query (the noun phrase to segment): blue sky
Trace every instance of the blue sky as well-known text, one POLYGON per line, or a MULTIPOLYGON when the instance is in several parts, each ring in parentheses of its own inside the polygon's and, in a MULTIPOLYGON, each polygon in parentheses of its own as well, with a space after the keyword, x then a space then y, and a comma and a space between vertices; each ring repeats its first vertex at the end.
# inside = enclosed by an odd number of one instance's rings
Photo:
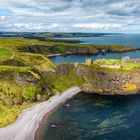
POLYGON ((38 31, 63 32, 114 32, 135 33, 140 33, 140 0, 4 0, 0 2, 0 31, 38 31))

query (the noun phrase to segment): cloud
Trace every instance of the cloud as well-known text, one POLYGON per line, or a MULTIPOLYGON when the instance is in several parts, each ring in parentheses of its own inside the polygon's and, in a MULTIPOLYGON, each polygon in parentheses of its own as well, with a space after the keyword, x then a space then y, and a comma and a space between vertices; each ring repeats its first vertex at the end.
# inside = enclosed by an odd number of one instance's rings
POLYGON ((47 30, 56 29, 60 27, 62 25, 58 24, 54 24, 56 23, 50 24, 46 24, 48 25, 41 23, 36 23, 38 24, 32 23, 15 23, 11 24, 6 24, 5 28, 17 31, 20 31, 18 30, 23 31, 27 30, 30 31, 36 31, 45 30, 43 29, 47 30))
POLYGON ((0 30, 17 31, 69 31, 73 32, 78 31, 76 32, 84 31, 88 32, 89 31, 96 32, 100 31, 101 32, 138 32, 140 20, 140 11, 139 9, 140 5, 140 1, 136 0, 123 0, 125 1, 119 0, 5 0, 0 2, 0 30), (2 7, 6 7, 5 9, 2 7))
POLYGON ((127 15, 125 16, 134 15, 140 15, 140 10, 139 9, 140 3, 138 0, 137 2, 133 1, 127 2, 128 1, 124 1, 122 2, 114 3, 112 4, 110 9, 108 13, 111 14, 117 15, 120 16, 124 16, 127 15))
POLYGON ((99 30, 97 29, 102 30, 118 29, 122 27, 122 25, 120 24, 115 24, 103 23, 105 24, 101 23, 85 23, 87 24, 79 23, 81 24, 76 24, 72 26, 75 28, 85 29, 92 30, 99 30))
POLYGON ((4 21, 6 18, 6 16, 0 16, 0 21, 4 21))

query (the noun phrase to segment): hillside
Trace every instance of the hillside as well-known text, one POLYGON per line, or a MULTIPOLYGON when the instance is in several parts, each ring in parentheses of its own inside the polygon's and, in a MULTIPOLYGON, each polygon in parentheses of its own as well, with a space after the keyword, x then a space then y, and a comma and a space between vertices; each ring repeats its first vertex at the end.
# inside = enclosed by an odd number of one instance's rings
MULTIPOLYGON (((55 94, 59 92, 61 92, 72 86, 76 85, 80 85, 84 82, 79 78, 77 77, 73 78, 73 72, 71 71, 75 68, 70 66, 70 70, 71 72, 64 75, 59 76, 59 68, 57 71, 56 65, 51 62, 47 57, 47 56, 42 53, 39 54, 39 53, 23 52, 20 49, 23 47, 28 46, 32 46, 40 44, 44 44, 47 42, 42 42, 35 40, 31 40, 20 38, 0 38, 0 94, 0 127, 6 126, 7 125, 15 120, 23 109, 30 107, 35 104, 39 102, 44 101, 48 99, 55 94)), ((66 65, 67 69, 70 65, 66 65)), ((40 50, 42 49, 40 46, 40 50)))

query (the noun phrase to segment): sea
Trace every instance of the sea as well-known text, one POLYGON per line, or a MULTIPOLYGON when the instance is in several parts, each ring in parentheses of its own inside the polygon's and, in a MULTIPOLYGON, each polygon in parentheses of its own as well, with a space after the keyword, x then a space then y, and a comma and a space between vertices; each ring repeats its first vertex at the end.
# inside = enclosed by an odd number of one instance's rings
MULTIPOLYGON (((68 101, 59 108, 48 118, 44 120, 40 128, 39 135, 40 140, 140 140, 140 94, 134 95, 127 95, 129 96, 118 95, 110 96, 94 94, 89 94, 82 92, 80 93, 68 101)), ((140 48, 140 34, 112 34, 98 37, 83 37, 69 38, 72 39, 78 39, 82 40, 86 44, 114 44, 140 48)), ((104 55, 101 54, 97 55, 73 55, 65 57, 61 56, 57 56, 49 58, 55 63, 60 64, 70 62, 85 62, 85 58, 90 58, 93 60, 104 58, 120 59, 124 56, 129 56, 133 58, 137 58, 140 57, 140 51, 133 51, 135 52, 115 53, 107 53, 104 55)))

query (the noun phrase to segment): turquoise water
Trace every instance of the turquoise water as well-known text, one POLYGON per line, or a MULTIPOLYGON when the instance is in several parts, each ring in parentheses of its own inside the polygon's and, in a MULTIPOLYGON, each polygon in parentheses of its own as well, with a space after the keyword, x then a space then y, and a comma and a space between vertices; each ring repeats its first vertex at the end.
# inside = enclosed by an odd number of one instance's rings
MULTIPOLYGON (((66 103, 62 106, 50 116, 48 120, 46 119, 41 127, 39 136, 41 140, 140 140, 140 95, 126 96, 104 96, 92 94, 81 93, 66 103)), ((79 38, 85 41, 85 43, 93 44, 116 44, 127 45, 136 47, 140 47, 139 45, 140 37, 139 35, 119 35, 115 36, 109 36, 90 38, 79 38)), ((92 58, 93 60, 101 58, 122 58, 123 56, 140 57, 140 51, 134 51, 136 52, 116 53, 109 53, 105 55, 75 55, 64 57, 60 56, 52 57, 51 60, 58 64, 68 62, 84 62, 86 58, 92 58)))
MULTIPOLYGON (((71 39, 79 39, 83 41, 87 44, 113 44, 124 45, 133 47, 140 48, 140 35, 138 34, 136 35, 121 34, 117 35, 114 35, 98 37, 86 37, 70 38, 71 39)), ((140 57, 140 51, 137 51, 133 52, 117 53, 109 53, 105 55, 100 54, 98 55, 73 55, 65 57, 61 56, 57 56, 49 58, 55 63, 58 64, 60 64, 68 62, 85 62, 85 59, 88 58, 92 58, 92 60, 94 60, 102 58, 109 58, 120 59, 124 56, 129 56, 135 58, 140 57)))
POLYGON ((66 103, 62 106, 55 112, 53 114, 49 119, 44 122, 40 135, 40 140, 140 140, 140 132, 139 134, 140 126, 140 95, 128 96, 106 96, 105 96, 81 93, 66 103), (54 125, 55 127, 52 126, 54 125))

